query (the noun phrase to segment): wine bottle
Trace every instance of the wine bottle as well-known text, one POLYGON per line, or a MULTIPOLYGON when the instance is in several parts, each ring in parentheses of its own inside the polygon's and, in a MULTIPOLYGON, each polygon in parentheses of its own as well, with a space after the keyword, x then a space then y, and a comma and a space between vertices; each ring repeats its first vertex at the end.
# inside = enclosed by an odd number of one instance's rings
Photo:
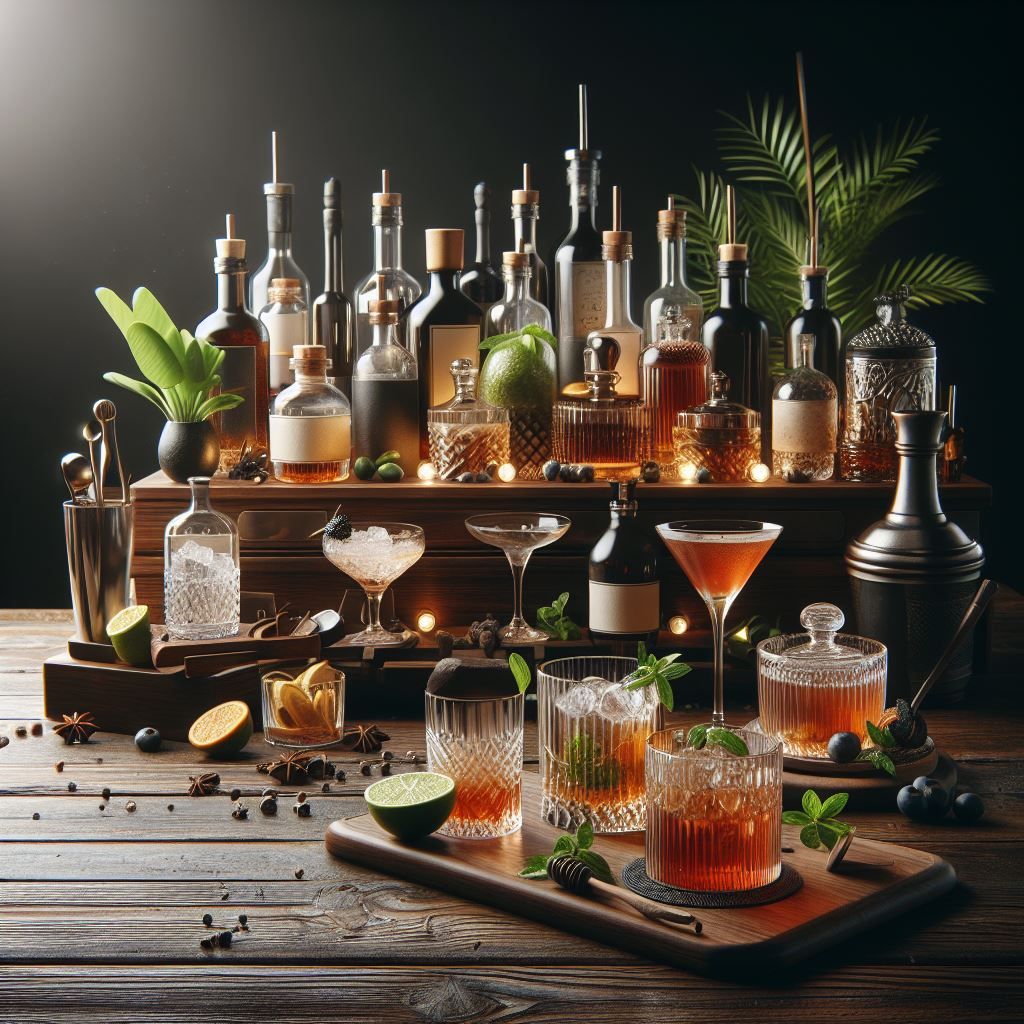
POLYGON ((324 253, 324 291, 313 301, 313 344, 325 347, 334 385, 351 399, 351 378, 354 355, 353 312, 352 304, 344 293, 341 191, 338 180, 332 177, 325 182, 323 195, 324 253))
POLYGON ((474 189, 476 234, 476 254, 474 263, 463 272, 460 285, 462 292, 479 305, 485 315, 493 304, 501 299, 504 291, 502 278, 492 265, 490 247, 490 191, 485 182, 479 182, 474 189))

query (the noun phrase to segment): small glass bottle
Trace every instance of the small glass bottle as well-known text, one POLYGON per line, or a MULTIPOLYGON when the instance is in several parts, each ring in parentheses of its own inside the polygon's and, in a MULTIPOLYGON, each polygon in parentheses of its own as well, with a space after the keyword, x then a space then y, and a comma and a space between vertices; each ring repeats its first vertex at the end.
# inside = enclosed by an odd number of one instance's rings
POLYGON ((530 168, 528 164, 523 164, 523 189, 513 190, 511 214, 514 228, 514 243, 516 251, 524 251, 529 255, 531 267, 530 295, 547 309, 549 305, 547 268, 540 256, 537 244, 537 223, 539 219, 540 192, 531 187, 530 168))
POLYGON ((233 520, 210 507, 210 477, 192 477, 188 480, 192 494, 190 508, 167 523, 164 540, 164 596, 165 626, 173 639, 200 640, 234 636, 239 632, 240 609, 239 536, 233 520))
POLYGON ((685 340, 699 341, 703 316, 703 304, 699 295, 688 286, 686 278, 686 212, 675 207, 674 196, 668 196, 666 209, 658 211, 657 234, 660 250, 661 271, 659 288, 650 294, 644 303, 644 340, 647 345, 655 343, 658 324, 663 311, 670 305, 679 306, 689 325, 685 340))
POLYGON ((800 335, 799 365, 778 382, 773 392, 772 411, 772 470, 774 475, 793 482, 830 479, 834 473, 838 416, 836 385, 826 374, 814 369, 815 334, 800 335))
POLYGON ((521 330, 528 326, 536 326, 551 332, 551 319, 549 311, 542 303, 531 297, 529 284, 532 276, 530 254, 521 247, 516 251, 503 253, 502 269, 505 289, 503 298, 491 306, 486 315, 484 330, 485 338, 521 330))
POLYGON ((485 316, 493 304, 501 299, 504 289, 501 276, 492 265, 490 242, 490 191, 485 182, 479 182, 474 188, 476 236, 476 251, 474 263, 463 271, 460 283, 461 291, 479 305, 485 316))
POLYGON ((259 318, 267 333, 269 349, 269 394, 273 396, 291 385, 292 376, 289 368, 294 347, 306 345, 308 338, 308 311, 303 299, 301 283, 297 278, 274 278, 268 292, 269 303, 259 311, 259 318))
POLYGON ((675 463, 672 433, 679 412, 705 402, 707 398, 707 378, 710 355, 699 339, 693 337, 693 324, 680 305, 663 304, 655 329, 654 341, 641 352, 641 396, 651 413, 651 440, 650 457, 664 467, 675 463))
POLYGON ((325 182, 323 196, 324 252, 324 291, 314 299, 312 309, 313 344, 324 346, 331 365, 334 385, 349 398, 351 394, 351 377, 354 358, 354 319, 353 306, 344 291, 341 188, 337 179, 332 177, 325 182))
POLYGON ((276 478, 284 482, 301 484, 330 483, 346 479, 349 473, 351 449, 351 408, 348 400, 341 391, 328 381, 327 374, 331 366, 323 346, 295 345, 290 365, 295 381, 275 398, 270 416, 270 451, 276 478))
POLYGON ((508 410, 492 407, 476 395, 478 370, 469 359, 455 359, 450 366, 455 388, 455 396, 447 404, 429 409, 427 423, 430 459, 440 480, 452 480, 465 472, 474 473, 484 472, 489 466, 508 464, 510 457, 510 431, 508 410))
POLYGON ((802 297, 802 306, 787 323, 784 333, 785 343, 785 363, 788 369, 800 365, 800 335, 809 334, 815 336, 814 368, 829 377, 842 393, 842 328, 839 320, 827 304, 828 268, 823 266, 802 266, 800 270, 802 297))

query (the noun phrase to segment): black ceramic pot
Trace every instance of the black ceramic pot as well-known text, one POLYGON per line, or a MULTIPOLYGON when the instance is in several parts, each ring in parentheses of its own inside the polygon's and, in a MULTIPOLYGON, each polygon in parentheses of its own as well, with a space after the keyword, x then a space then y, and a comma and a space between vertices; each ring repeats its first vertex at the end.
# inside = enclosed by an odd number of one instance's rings
POLYGON ((158 457, 160 466, 166 475, 176 482, 185 484, 192 476, 213 476, 218 467, 220 455, 219 443, 215 429, 209 421, 197 422, 176 422, 168 421, 162 430, 158 445, 158 457))

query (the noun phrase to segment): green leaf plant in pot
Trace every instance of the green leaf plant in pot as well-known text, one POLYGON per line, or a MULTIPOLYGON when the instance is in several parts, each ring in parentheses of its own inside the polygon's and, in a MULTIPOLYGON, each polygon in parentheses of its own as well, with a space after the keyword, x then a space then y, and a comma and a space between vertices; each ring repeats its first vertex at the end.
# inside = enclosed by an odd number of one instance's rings
POLYGON ((95 290, 98 300, 121 331, 145 380, 137 380, 116 372, 103 374, 105 380, 140 395, 156 406, 167 419, 158 444, 159 465, 171 479, 183 484, 191 476, 211 476, 218 468, 220 452, 216 431, 208 419, 215 414, 237 407, 245 400, 238 394, 212 394, 222 382, 217 372, 225 356, 223 350, 176 327, 165 310, 148 289, 141 287, 135 290, 131 308, 107 287, 95 290))

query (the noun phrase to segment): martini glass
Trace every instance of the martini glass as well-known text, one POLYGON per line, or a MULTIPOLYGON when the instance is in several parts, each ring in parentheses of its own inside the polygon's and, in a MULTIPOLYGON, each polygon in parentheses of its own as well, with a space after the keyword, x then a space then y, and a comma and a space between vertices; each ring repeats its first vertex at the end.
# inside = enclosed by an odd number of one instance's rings
POLYGON ((323 535, 323 551, 329 561, 361 586, 367 597, 368 625, 363 631, 346 636, 343 641, 346 645, 372 647, 395 645, 407 642, 410 634, 386 630, 380 623, 381 597, 390 585, 421 558, 425 548, 425 538, 422 528, 410 524, 386 523, 351 523, 351 535, 342 540, 323 535))
POLYGON ((548 634, 529 626, 522 614, 522 593, 525 568, 534 550, 552 543, 561 538, 571 525, 571 521, 563 516, 545 513, 495 513, 469 517, 465 521, 466 528, 476 539, 503 550, 511 566, 514 584, 514 615, 510 623, 501 632, 502 639, 511 644, 529 644, 549 640, 548 634))
POLYGON ((782 530, 782 526, 758 521, 730 520, 691 520, 657 525, 657 532, 707 606, 712 620, 714 651, 714 709, 711 720, 714 725, 724 725, 724 624, 728 610, 782 530))

